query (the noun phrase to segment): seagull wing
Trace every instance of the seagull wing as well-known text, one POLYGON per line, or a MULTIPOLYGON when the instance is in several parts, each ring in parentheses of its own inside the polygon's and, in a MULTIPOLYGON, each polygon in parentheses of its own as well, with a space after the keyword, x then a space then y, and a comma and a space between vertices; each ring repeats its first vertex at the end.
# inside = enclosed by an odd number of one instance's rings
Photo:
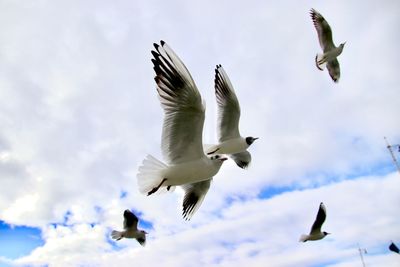
POLYGON ((229 155, 235 162, 240 168, 245 169, 248 167, 251 161, 251 155, 248 151, 244 151, 242 152, 229 155))
POLYGON ((340 75, 340 65, 337 59, 336 58, 328 62, 326 66, 328 70, 329 74, 334 82, 337 83, 339 81, 340 75))
POLYGON ((328 51, 335 47, 335 46, 332 39, 332 32, 330 27, 328 23, 320 13, 313 9, 310 9, 310 14, 317 32, 319 41, 321 47, 324 52, 328 51))
POLYGON ((310 234, 319 233, 321 230, 322 225, 324 222, 326 218, 326 210, 324 205, 321 201, 317 215, 317 216, 313 224, 311 229, 310 234))
POLYGON ((181 60, 165 42, 161 40, 161 45, 154 44, 156 51, 152 51, 154 68, 156 74, 155 79, 160 101, 165 113, 162 135, 162 152, 166 161, 171 164, 175 164, 200 158, 205 156, 202 144, 202 134, 205 115, 205 111, 200 94, 189 72, 181 60))
POLYGON ((218 127, 219 141, 222 142, 229 139, 234 138, 240 137, 239 129, 238 127, 240 115, 240 106, 232 85, 226 73, 221 65, 217 65, 215 71, 215 93, 218 106, 218 127))
POLYGON ((137 229, 138 219, 136 215, 129 210, 125 210, 123 216, 124 216, 124 220, 123 225, 124 229, 132 228, 137 229))
POLYGON ((390 250, 396 253, 400 253, 400 251, 398 247, 392 242, 389 247, 389 251, 390 250))
POLYGON ((198 209, 203 201, 207 192, 208 192, 211 182, 212 178, 208 180, 202 181, 200 182, 182 185, 182 187, 185 192, 184 198, 183 201, 183 210, 182 214, 184 219, 186 220, 190 220, 193 215, 198 209))

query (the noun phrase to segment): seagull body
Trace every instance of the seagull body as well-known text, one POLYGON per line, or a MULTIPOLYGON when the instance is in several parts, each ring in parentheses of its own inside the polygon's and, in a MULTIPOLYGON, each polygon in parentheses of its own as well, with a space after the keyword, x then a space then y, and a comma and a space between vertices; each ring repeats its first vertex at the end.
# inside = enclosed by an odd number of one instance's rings
POLYGON ((218 126, 219 144, 210 147, 206 150, 208 155, 225 154, 229 155, 236 163, 240 168, 247 168, 251 161, 251 155, 246 149, 258 138, 250 137, 243 138, 240 134, 239 130, 240 106, 236 95, 232 85, 225 71, 221 65, 217 65, 215 71, 215 93, 218 106, 218 126))
POLYGON ((225 158, 219 155, 209 156, 205 155, 203 148, 202 138, 205 113, 205 109, 199 92, 189 72, 181 60, 165 42, 161 40, 161 45, 154 44, 155 51, 152 50, 154 70, 156 74, 155 79, 160 102, 165 114, 164 118, 162 136, 162 153, 167 165, 150 155, 145 158, 139 169, 137 177, 139 191, 144 194, 150 195, 156 192, 170 191, 175 186, 182 186, 185 192, 183 204, 183 217, 188 220, 199 207, 207 192, 212 178, 219 170, 225 158))
POLYGON ((312 226, 309 234, 307 235, 303 235, 301 236, 299 241, 301 242, 312 241, 323 239, 326 235, 331 234, 326 232, 321 232, 321 228, 326 218, 326 210, 324 205, 321 201, 319 208, 317 216, 312 226))
POLYGON ((138 219, 134 213, 133 213, 128 209, 124 211, 124 220, 123 225, 124 231, 119 231, 113 230, 111 234, 112 238, 118 241, 122 239, 123 238, 133 238, 137 240, 142 246, 144 246, 146 241, 146 236, 147 232, 140 230, 137 229, 138 219))
POLYGON ((320 13, 313 9, 311 9, 310 14, 317 32, 320 45, 323 51, 323 54, 317 54, 315 59, 317 68, 322 71, 325 66, 327 67, 329 74, 334 82, 338 82, 340 77, 340 66, 337 57, 342 53, 345 43, 341 43, 337 48, 333 42, 331 29, 328 23, 320 13))

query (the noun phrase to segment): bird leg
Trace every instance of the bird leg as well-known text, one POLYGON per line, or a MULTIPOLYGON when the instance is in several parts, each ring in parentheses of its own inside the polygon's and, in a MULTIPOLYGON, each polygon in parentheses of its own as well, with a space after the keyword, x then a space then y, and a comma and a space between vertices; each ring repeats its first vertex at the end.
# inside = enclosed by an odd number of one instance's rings
POLYGON ((149 196, 150 195, 158 191, 158 190, 167 179, 165 177, 158 186, 153 188, 151 191, 149 191, 147 195, 149 196))

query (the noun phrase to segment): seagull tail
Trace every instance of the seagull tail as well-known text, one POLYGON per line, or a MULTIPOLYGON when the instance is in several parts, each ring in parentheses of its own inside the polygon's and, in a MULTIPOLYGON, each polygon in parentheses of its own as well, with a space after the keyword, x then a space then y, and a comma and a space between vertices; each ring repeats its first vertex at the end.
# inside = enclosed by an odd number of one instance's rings
POLYGON ((123 233, 119 231, 113 230, 111 233, 111 237, 116 240, 118 241, 119 240, 123 238, 123 233))
POLYGON ((316 66, 319 70, 323 71, 326 66, 326 62, 320 62, 323 60, 324 56, 324 54, 317 54, 315 58, 315 62, 316 66))
MULTIPOLYGON (((165 177, 162 177, 162 171, 168 166, 151 155, 147 155, 139 169, 137 176, 138 190, 139 188, 140 193, 144 194, 148 194, 152 189, 158 186, 165 177)), ((157 193, 165 192, 175 188, 176 187, 168 187, 164 186, 158 189, 157 193)))
POLYGON ((309 236, 304 234, 300 236, 299 242, 306 242, 308 238, 308 237, 309 236))

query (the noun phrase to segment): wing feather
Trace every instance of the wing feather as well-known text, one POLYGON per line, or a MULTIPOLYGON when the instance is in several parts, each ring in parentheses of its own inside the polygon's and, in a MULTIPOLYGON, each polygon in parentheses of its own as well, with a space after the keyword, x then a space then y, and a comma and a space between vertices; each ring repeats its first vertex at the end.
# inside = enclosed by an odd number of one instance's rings
POLYGON ((195 183, 182 185, 182 187, 185 192, 184 198, 183 201, 183 209, 182 214, 184 219, 186 220, 190 220, 193 215, 198 209, 203 201, 209 189, 211 182, 212 179, 208 179, 210 180, 207 180, 195 183))
POLYGON ((234 138, 240 137, 239 128, 238 128, 240 116, 240 106, 232 85, 225 71, 221 65, 217 65, 215 71, 215 93, 218 106, 218 129, 219 141, 222 142, 229 139, 234 138))
POLYGON ((204 108, 200 94, 189 72, 181 60, 165 42, 161 41, 161 45, 154 44, 156 51, 152 51, 154 70, 156 74, 155 79, 160 101, 165 113, 162 135, 162 152, 165 159, 169 164, 175 164, 200 158, 205 156, 202 144, 202 136, 204 121, 204 108))
POLYGON ((319 208, 316 218, 313 224, 311 229, 310 234, 317 233, 321 231, 321 228, 326 218, 326 210, 324 205, 321 201, 319 208))
POLYGON ((332 32, 330 27, 328 23, 320 13, 313 9, 310 9, 310 14, 317 32, 320 45, 324 53, 334 48, 335 48, 332 37, 332 32))
POLYGON ((330 76, 335 83, 337 83, 339 81, 340 75, 340 65, 337 59, 337 58, 334 59, 328 62, 326 66, 328 70, 330 76))
POLYGON ((132 228, 137 229, 138 219, 136 215, 132 212, 129 210, 125 210, 123 216, 124 216, 124 220, 123 225, 124 229, 132 228))

